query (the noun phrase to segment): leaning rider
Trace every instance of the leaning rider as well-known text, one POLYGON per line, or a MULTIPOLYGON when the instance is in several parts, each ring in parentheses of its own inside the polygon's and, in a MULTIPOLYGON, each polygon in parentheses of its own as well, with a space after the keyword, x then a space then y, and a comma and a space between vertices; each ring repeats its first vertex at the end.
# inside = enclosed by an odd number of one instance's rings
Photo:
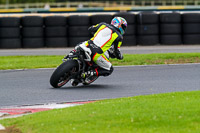
POLYGON ((100 23, 95 26, 91 26, 88 30, 94 35, 89 41, 86 41, 82 43, 75 48, 76 51, 77 47, 81 47, 83 49, 91 49, 89 50, 90 52, 91 58, 99 67, 98 69, 92 70, 84 73, 84 78, 85 76, 87 77, 95 75, 100 76, 106 76, 110 75, 113 71, 113 67, 109 60, 109 57, 114 58, 116 58, 122 60, 123 58, 123 56, 120 51, 120 47, 122 43, 124 33, 125 33, 127 27, 127 23, 125 19, 121 17, 116 17, 112 19, 111 24, 103 23, 105 22, 100 23), (106 55, 109 54, 109 56, 106 55))

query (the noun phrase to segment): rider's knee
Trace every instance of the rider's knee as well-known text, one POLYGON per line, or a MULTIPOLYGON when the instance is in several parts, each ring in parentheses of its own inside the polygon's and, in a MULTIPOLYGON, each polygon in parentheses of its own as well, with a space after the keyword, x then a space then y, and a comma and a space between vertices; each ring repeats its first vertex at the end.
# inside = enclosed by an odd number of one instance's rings
POLYGON ((112 65, 110 69, 110 73, 111 75, 114 69, 112 65))
POLYGON ((111 75, 114 69, 112 65, 110 69, 111 70, 106 70, 106 72, 104 72, 103 76, 107 76, 111 75))

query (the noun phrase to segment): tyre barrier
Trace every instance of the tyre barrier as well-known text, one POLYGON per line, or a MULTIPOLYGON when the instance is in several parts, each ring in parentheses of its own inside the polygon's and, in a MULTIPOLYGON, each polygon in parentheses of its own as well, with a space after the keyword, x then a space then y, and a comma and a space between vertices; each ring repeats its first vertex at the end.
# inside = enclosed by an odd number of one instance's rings
POLYGON ((135 14, 127 13, 117 13, 112 16, 115 17, 117 16, 125 18, 128 23, 128 27, 124 36, 123 41, 123 46, 135 46, 136 44, 136 16, 135 14))
POLYGON ((184 13, 186 14, 182 14, 183 24, 182 22, 183 27, 182 25, 183 29, 183 44, 200 44, 200 37, 199 39, 200 35, 200 14, 198 13, 184 13))
POLYGON ((44 17, 44 22, 46 27, 47 25, 47 27, 50 26, 66 26, 67 24, 67 17, 63 16, 46 16, 48 17, 44 17))
POLYGON ((21 48, 21 39, 19 38, 1 38, 0 41, 0 48, 12 49, 11 48, 13 49, 14 48, 21 48))
POLYGON ((116 16, 122 17, 126 19, 128 23, 128 27, 124 36, 123 42, 123 46, 150 45, 170 45, 193 44, 200 44, 200 13, 184 13, 182 14, 178 12, 165 13, 149 12, 141 12, 137 14, 131 13, 116 13, 112 15, 110 14, 102 14, 89 16, 87 15, 78 15, 64 16, 60 15, 52 16, 34 16, 12 17, 0 17, 0 49, 6 48, 32 48, 55 47, 73 47, 80 43, 80 42, 85 41, 91 38, 91 36, 87 29, 92 25, 95 25, 102 22, 110 23, 112 19, 116 16))
POLYGON ((85 15, 72 15, 68 17, 68 24, 71 26, 89 26, 90 24, 90 17, 85 15))
POLYGON ((68 39, 65 37, 49 37, 51 38, 46 38, 45 42, 47 47, 67 47, 68 45, 68 39))
POLYGON ((154 45, 159 44, 159 15, 157 13, 153 12, 148 13, 146 12, 142 12, 138 14, 137 13, 136 19, 137 17, 137 44, 140 45, 154 45))
POLYGON ((45 35, 44 35, 45 37, 45 46, 48 47, 66 47, 68 46, 67 31, 67 17, 63 16, 48 16, 44 18, 45 32, 44 31, 45 35))
POLYGON ((0 48, 21 48, 21 41, 20 36, 21 38, 20 25, 20 18, 14 17, 9 18, 5 17, 1 17, 0 20, 0 48))
POLYGON ((44 24, 43 20, 44 22, 43 17, 39 16, 25 16, 21 18, 21 25, 27 27, 42 27, 44 24))
POLYGON ((77 45, 79 43, 87 40, 90 39, 90 32, 89 34, 88 29, 90 25, 90 18, 89 16, 85 16, 73 15, 74 16, 69 16, 68 19, 68 23, 69 21, 68 26, 69 26, 68 30, 69 46, 69 47, 73 47, 77 45))
POLYGON ((90 39, 90 37, 69 37, 69 47, 74 47, 78 44, 82 42, 90 39))
POLYGON ((91 25, 95 25, 102 22, 109 23, 110 23, 113 17, 111 14, 107 14, 101 15, 102 14, 98 15, 94 15, 90 16, 90 19, 91 25))
POLYGON ((182 14, 178 13, 174 12, 176 13, 160 13, 159 17, 160 25, 160 44, 163 45, 161 44, 168 45, 175 45, 182 44, 182 38, 181 33, 182 35, 181 15, 182 14))
POLYGON ((25 16, 21 18, 21 24, 22 28, 21 29, 22 45, 23 48, 40 48, 44 47, 44 30, 43 25, 44 27, 44 22, 43 17, 39 16, 25 16))

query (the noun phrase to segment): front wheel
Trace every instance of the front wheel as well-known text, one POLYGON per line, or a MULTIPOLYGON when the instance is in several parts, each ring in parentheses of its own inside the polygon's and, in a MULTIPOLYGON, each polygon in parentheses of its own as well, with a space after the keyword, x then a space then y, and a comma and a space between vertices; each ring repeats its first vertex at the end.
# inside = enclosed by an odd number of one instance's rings
POLYGON ((50 79, 50 84, 55 88, 59 88, 66 84, 71 78, 71 76, 77 72, 79 67, 78 66, 78 62, 75 60, 66 60, 68 61, 64 62, 58 67, 57 68, 53 73, 50 79))

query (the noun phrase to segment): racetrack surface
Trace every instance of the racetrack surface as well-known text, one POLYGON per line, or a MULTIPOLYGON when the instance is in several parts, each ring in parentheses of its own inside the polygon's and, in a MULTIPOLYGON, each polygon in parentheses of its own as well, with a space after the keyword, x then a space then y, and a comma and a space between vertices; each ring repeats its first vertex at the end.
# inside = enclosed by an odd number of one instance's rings
POLYGON ((140 95, 145 95, 150 94, 172 92, 179 91, 183 91, 200 90, 200 64, 188 64, 184 65, 169 65, 147 66, 133 66, 115 67, 113 74, 107 77, 101 77, 96 81, 92 84, 88 86, 82 86, 72 87, 68 82, 64 87, 57 89, 51 87, 49 83, 49 79, 52 73, 53 73, 53 69, 46 69, 24 70, 10 70, 0 71, 0 108, 8 106, 23 105, 27 105, 51 103, 57 103, 77 101, 81 101, 94 100, 115 98, 122 97, 126 97, 140 95))

